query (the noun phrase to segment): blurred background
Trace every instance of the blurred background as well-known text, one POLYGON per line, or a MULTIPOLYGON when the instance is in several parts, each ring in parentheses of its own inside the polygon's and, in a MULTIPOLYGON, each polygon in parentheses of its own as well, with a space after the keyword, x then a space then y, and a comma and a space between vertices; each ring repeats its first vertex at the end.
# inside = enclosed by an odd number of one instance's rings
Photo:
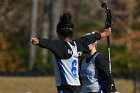
MULTIPOLYGON (((140 93, 140 31, 140 0, 0 0, 0 83, 0 93, 56 93, 55 84, 53 74, 53 68, 51 62, 54 61, 52 54, 48 50, 37 47, 31 45, 30 40, 31 37, 43 37, 53 39, 57 39, 56 30, 56 25, 59 19, 60 15, 66 12, 70 12, 73 17, 73 21, 75 25, 74 34, 74 38, 78 38, 85 34, 94 30, 99 30, 97 31, 102 32, 104 28, 105 16, 104 10, 100 7, 103 2, 107 2, 112 12, 112 25, 111 48, 111 60, 113 76, 114 76, 117 89, 120 93, 140 93)), ((104 53, 104 55, 107 55, 106 38, 103 39, 98 42, 98 50, 104 53)))

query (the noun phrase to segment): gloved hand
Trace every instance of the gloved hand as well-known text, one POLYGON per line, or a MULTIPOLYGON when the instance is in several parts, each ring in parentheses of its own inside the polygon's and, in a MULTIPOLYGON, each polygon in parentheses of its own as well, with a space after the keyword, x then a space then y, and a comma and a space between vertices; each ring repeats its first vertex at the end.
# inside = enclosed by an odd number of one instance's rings
POLYGON ((110 93, 118 93, 114 83, 112 83, 111 86, 110 93))

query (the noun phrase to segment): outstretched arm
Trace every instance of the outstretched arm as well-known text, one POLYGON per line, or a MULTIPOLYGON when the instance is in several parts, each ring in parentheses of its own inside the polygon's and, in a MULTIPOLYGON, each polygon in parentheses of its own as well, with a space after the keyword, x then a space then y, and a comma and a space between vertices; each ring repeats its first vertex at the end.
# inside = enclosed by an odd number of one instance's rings
POLYGON ((105 30, 101 33, 96 32, 88 33, 79 39, 77 39, 75 40, 77 44, 78 50, 79 51, 84 51, 89 44, 96 42, 96 41, 101 39, 102 38, 107 37, 105 36, 110 36, 111 34, 111 28, 107 28, 109 29, 103 29, 105 30))
POLYGON ((31 38, 31 43, 34 45, 39 45, 39 39, 37 38, 31 38))
POLYGON ((36 45, 42 48, 45 48, 49 50, 54 53, 54 55, 62 59, 67 59, 71 57, 71 53, 70 55, 67 51, 68 51, 69 48, 70 50, 70 46, 66 43, 68 42, 61 40, 54 40, 43 38, 38 38, 40 39, 36 38, 31 38, 31 43, 34 45, 36 45))

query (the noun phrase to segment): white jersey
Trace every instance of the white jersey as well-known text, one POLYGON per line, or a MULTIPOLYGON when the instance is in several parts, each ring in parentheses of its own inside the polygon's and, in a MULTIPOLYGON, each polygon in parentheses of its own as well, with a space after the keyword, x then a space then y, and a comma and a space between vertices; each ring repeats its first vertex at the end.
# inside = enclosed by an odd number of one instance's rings
POLYGON ((72 54, 71 58, 67 59, 62 59, 56 58, 56 62, 53 63, 55 75, 56 81, 56 86, 67 85, 81 86, 80 85, 80 84, 78 72, 78 58, 79 54, 78 56, 77 46, 75 42, 74 43, 75 45, 74 46, 72 45, 68 42, 67 42, 71 48, 71 50, 67 50, 69 51, 67 52, 72 54))
POLYGON ((99 83, 98 80, 98 75, 97 77, 98 73, 98 72, 95 67, 95 58, 99 53, 100 52, 96 52, 92 59, 91 58, 90 62, 86 62, 87 56, 83 59, 81 65, 81 69, 80 73, 82 85, 82 91, 83 93, 94 92, 100 92, 101 88, 99 83))

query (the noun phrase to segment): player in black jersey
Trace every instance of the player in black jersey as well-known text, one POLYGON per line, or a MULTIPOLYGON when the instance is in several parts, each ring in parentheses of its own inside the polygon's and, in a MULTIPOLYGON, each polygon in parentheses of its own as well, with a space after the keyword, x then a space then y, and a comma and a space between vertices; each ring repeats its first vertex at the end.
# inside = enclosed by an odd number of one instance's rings
POLYGON ((104 37, 111 35, 111 30, 110 28, 106 29, 101 33, 93 32, 88 35, 85 36, 75 40, 72 40, 73 32, 74 25, 73 24, 71 20, 71 16, 70 13, 64 13, 60 18, 60 19, 57 25, 57 31, 56 29, 59 39, 57 40, 53 40, 42 38, 31 38, 31 41, 33 45, 37 45, 43 48, 49 49, 54 54, 56 61, 57 62, 53 62, 55 76, 56 80, 56 84, 58 92, 59 93, 80 93, 80 85, 81 85, 79 80, 78 69, 78 56, 85 50, 87 45, 96 41, 96 40, 100 40, 103 36, 104 37))
POLYGON ((86 54, 82 59, 80 63, 80 78, 82 85, 82 89, 81 87, 82 93, 117 93, 116 91, 115 84, 113 78, 111 73, 110 75, 109 67, 109 63, 107 59, 103 54, 98 51, 97 50, 97 42, 93 43, 89 45, 88 46, 86 51, 83 52, 86 54), (113 84, 112 89, 110 85, 110 84, 113 84))

